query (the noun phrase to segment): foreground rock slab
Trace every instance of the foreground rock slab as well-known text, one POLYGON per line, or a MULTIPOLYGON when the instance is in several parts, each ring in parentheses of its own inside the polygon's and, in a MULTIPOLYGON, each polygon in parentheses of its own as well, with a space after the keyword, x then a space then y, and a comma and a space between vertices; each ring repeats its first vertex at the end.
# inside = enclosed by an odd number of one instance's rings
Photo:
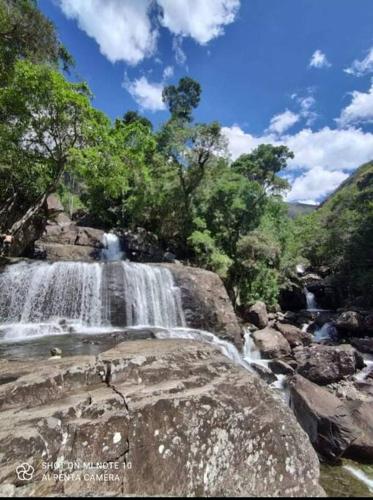
POLYGON ((0 489, 16 496, 41 495, 117 495, 317 496, 325 494, 319 485, 319 464, 311 444, 292 413, 266 386, 258 377, 233 364, 212 346, 187 340, 144 340, 123 343, 97 357, 83 356, 39 363, 0 362, 0 374, 4 382, 0 387, 1 420, 0 439, 0 489), (23 463, 31 465, 35 471, 30 476, 17 476, 16 467, 23 463), (102 463, 110 465, 110 470, 99 469, 102 463), (75 480, 67 480, 68 474, 74 474, 75 480), (73 463, 72 470, 65 468, 73 463))

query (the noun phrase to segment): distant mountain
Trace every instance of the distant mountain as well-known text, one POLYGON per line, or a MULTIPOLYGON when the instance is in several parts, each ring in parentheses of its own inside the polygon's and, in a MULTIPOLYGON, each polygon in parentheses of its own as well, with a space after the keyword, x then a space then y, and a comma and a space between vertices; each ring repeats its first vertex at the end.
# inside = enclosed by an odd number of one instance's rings
POLYGON ((289 217, 293 219, 300 215, 306 215, 314 211, 319 207, 316 205, 312 205, 303 203, 295 202, 293 203, 287 203, 288 207, 288 213, 289 217))

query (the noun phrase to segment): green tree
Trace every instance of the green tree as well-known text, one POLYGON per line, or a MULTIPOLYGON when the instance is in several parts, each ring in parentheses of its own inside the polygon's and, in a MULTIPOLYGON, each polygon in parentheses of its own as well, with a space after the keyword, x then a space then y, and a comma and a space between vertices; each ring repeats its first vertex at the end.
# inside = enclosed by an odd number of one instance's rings
POLYGON ((0 0, 0 84, 4 85, 11 77, 14 65, 18 59, 26 59, 34 63, 50 63, 56 65, 60 62, 63 64, 63 68, 66 69, 73 63, 72 59, 65 48, 59 41, 53 24, 41 12, 37 7, 36 1, 32 0, 0 0))
POLYGON ((188 77, 183 77, 179 82, 177 86, 171 85, 164 88, 162 95, 163 101, 168 107, 173 119, 189 122, 192 120, 192 110, 199 106, 201 91, 201 87, 199 83, 188 77))
POLYGON ((288 182, 277 175, 286 167, 288 160, 294 158, 294 154, 285 146, 275 146, 268 144, 263 144, 250 153, 241 155, 237 160, 232 163, 232 169, 243 175, 249 179, 260 183, 266 190, 270 190, 274 192, 281 192, 289 187, 288 182))
POLYGON ((11 86, 5 87, 0 93, 0 146, 2 153, 0 168, 1 196, 1 211, 9 216, 1 219, 2 230, 15 235, 22 227, 43 205, 48 195, 55 190, 67 166, 70 154, 74 149, 83 148, 91 141, 98 137, 97 130, 107 126, 107 121, 102 114, 91 107, 89 90, 85 84, 67 82, 59 72, 47 66, 40 66, 24 61, 18 61, 15 66, 14 75, 11 86), (11 207, 16 208, 15 212, 10 211, 11 207))

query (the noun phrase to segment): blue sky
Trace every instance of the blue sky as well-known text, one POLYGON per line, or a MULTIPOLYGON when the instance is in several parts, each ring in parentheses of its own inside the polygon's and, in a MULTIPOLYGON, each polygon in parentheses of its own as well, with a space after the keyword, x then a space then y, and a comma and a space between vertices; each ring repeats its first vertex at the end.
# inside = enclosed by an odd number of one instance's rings
POLYGON ((260 143, 286 144, 296 153, 285 174, 293 185, 287 199, 295 201, 319 202, 341 182, 360 164, 373 158, 373 0, 39 0, 39 6, 56 25, 61 39, 77 61, 73 77, 87 80, 95 96, 94 104, 113 118, 121 116, 129 109, 137 109, 148 117, 157 126, 168 118, 161 100, 162 87, 187 74, 201 83, 203 91, 201 104, 195 114, 196 121, 219 120, 229 141, 229 148, 233 158, 256 147, 260 143))

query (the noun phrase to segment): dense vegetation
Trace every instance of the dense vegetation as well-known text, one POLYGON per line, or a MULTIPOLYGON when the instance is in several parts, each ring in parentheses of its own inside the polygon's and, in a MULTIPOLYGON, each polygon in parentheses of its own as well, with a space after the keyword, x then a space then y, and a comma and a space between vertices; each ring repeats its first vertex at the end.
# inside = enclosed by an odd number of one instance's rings
POLYGON ((321 205, 319 209, 302 220, 302 227, 298 239, 300 247, 299 251, 315 266, 326 265, 330 267, 334 283, 339 291, 342 299, 368 306, 373 305, 373 162, 369 162, 358 169, 321 205))
MULTIPOLYGON (((0 0, 0 148, 2 152, 0 163, 0 231, 16 237, 42 207, 48 195, 57 190, 64 202, 87 213, 102 227, 109 229, 133 229, 140 226, 155 234, 163 247, 173 252, 181 259, 217 272, 224 280, 235 306, 248 304, 259 298, 271 305, 276 304, 280 287, 292 279, 295 263, 303 256, 316 263, 326 261, 338 235, 328 233, 327 212, 335 211, 337 205, 326 204, 317 215, 311 215, 308 224, 290 219, 281 196, 289 186, 280 175, 293 155, 285 146, 262 145, 232 162, 228 154, 226 141, 218 122, 196 124, 192 113, 201 100, 202 90, 199 83, 188 77, 164 89, 163 99, 169 110, 169 119, 155 131, 150 121, 131 109, 113 123, 101 112, 93 108, 89 89, 85 83, 70 83, 67 71, 73 60, 59 41, 53 25, 41 14, 33 0, 0 0), (311 244, 320 240, 314 236, 317 228, 325 227, 320 246, 311 244)), ((356 244, 341 252, 341 260, 346 262, 356 244)), ((364 202, 371 211, 370 201, 355 198, 357 204, 364 202)), ((350 222, 357 205, 347 212, 350 222)), ((336 268, 342 265, 339 261, 332 265, 336 268)), ((343 223, 350 227, 347 218, 343 223)))

